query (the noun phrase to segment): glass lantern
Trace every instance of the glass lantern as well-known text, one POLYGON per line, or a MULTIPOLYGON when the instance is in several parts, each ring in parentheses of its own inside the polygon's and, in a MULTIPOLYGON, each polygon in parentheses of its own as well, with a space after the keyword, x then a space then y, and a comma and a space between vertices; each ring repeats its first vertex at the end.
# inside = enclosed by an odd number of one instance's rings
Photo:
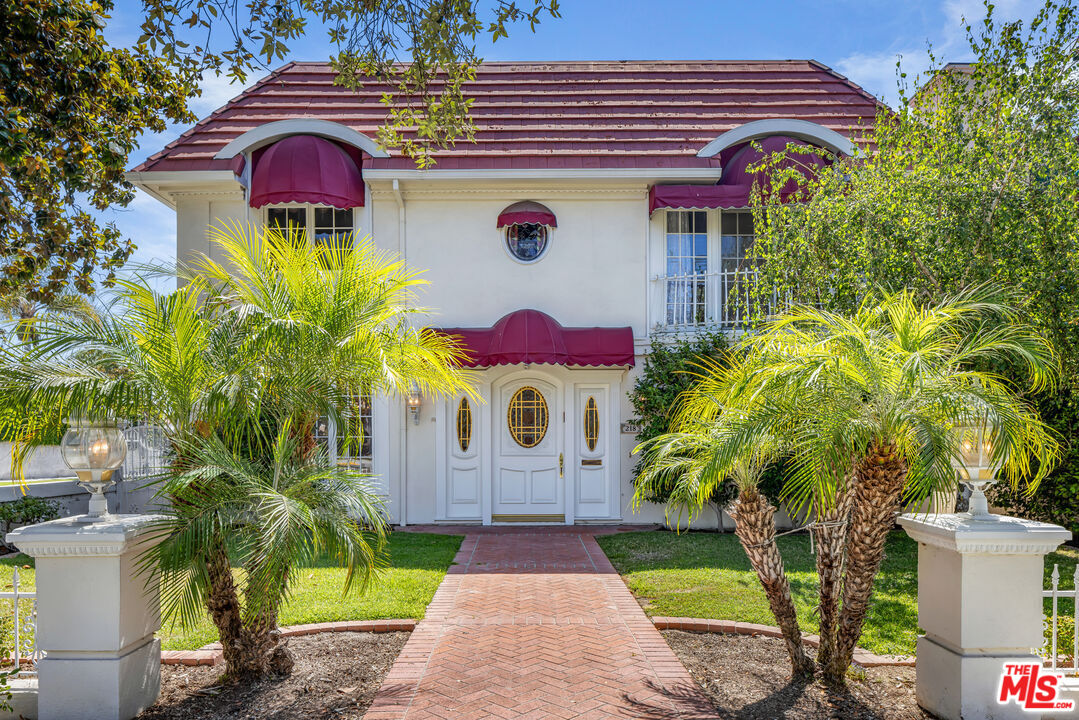
POLYGON ((97 518, 108 516, 108 511, 104 491, 114 483, 112 477, 113 471, 120 467, 126 455, 127 446, 122 430, 113 423, 101 422, 90 422, 78 419, 69 419, 69 428, 61 440, 61 450, 64 461, 78 476, 80 485, 91 493, 87 518, 97 518))
POLYGON ((996 481, 996 474, 1000 466, 1000 460, 993 461, 994 448, 991 437, 985 423, 977 425, 968 425, 960 426, 955 429, 958 441, 958 455, 952 458, 952 464, 959 474, 960 481, 969 484, 972 490, 969 506, 969 516, 974 517, 991 517, 984 490, 996 481))
POLYGON ((412 386, 406 397, 406 406, 415 426, 419 424, 419 416, 422 405, 422 396, 418 387, 412 386))

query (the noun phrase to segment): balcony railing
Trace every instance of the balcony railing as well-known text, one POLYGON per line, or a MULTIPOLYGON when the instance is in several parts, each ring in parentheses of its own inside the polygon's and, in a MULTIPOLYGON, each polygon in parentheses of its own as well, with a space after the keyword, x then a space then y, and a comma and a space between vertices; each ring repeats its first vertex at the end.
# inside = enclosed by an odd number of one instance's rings
MULTIPOLYGON (((714 328, 723 329, 733 329, 743 326, 747 317, 748 293, 757 276, 755 271, 736 270, 678 275, 661 275, 653 278, 654 292, 658 300, 654 306, 663 308, 656 322, 660 329, 674 331, 714 328)), ((776 305, 772 302, 768 312, 776 305)))

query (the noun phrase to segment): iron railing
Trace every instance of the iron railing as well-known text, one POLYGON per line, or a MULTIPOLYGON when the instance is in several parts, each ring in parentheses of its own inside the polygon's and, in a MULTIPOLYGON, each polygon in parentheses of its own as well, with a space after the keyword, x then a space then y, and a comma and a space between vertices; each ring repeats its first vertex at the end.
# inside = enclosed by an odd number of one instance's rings
POLYGON ((1042 591, 1043 599, 1051 599, 1051 613, 1045 622, 1048 636, 1042 650, 1045 659, 1053 670, 1058 669, 1058 664, 1062 659, 1066 661, 1067 657, 1060 654, 1058 644, 1060 633, 1060 618, 1059 603, 1061 599, 1070 599, 1072 603, 1072 642, 1070 664, 1072 672, 1079 674, 1079 566, 1076 567, 1073 577, 1073 590, 1060 590, 1060 577, 1059 566, 1054 564, 1049 588, 1042 591))
MULTIPOLYGON (((757 276, 756 271, 743 269, 685 274, 659 275, 654 277, 655 290, 660 299, 659 304, 663 309, 657 323, 662 330, 684 330, 710 328, 740 328, 745 322, 747 309, 753 300, 750 293, 757 276)), ((774 298, 769 307, 763 309, 763 315, 771 314, 777 305, 774 298)))
POLYGON ((17 672, 21 675, 31 675, 36 673, 36 663, 41 658, 37 645, 37 613, 36 592, 27 592, 20 588, 19 567, 13 567, 12 590, 8 592, 0 592, 0 600, 9 600, 12 604, 12 617, 13 621, 12 634, 13 646, 12 659, 17 672), (30 607, 25 607, 27 600, 30 607))

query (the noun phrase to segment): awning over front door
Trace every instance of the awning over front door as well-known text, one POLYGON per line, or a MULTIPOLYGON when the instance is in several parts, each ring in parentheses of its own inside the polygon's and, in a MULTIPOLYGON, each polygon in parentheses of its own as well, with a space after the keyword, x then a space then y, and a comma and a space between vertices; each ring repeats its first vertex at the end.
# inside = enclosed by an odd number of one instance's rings
POLYGON ((468 357, 465 366, 478 367, 525 363, 577 366, 634 366, 633 334, 631 327, 564 327, 549 315, 536 310, 524 309, 507 314, 489 328, 442 328, 440 332, 457 338, 458 344, 468 357))

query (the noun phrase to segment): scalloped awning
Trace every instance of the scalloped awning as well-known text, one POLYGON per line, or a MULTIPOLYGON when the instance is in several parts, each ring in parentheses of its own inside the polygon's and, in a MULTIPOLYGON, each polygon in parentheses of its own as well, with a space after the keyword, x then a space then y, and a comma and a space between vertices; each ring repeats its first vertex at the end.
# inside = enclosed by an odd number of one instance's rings
POLYGON ((364 206, 364 186, 359 165, 342 147, 327 139, 311 135, 295 135, 283 139, 270 146, 257 157, 252 175, 249 203, 251 207, 260 208, 266 205, 282 203, 306 203, 331 206, 340 209, 364 206))
MULTIPOLYGON (((788 144, 805 145, 809 144, 790 137, 776 135, 759 140, 760 151, 748 142, 738 148, 724 161, 721 178, 716 185, 656 185, 649 189, 649 213, 665 208, 680 209, 732 209, 749 207, 753 183, 760 175, 748 172, 748 168, 760 162, 773 153, 785 150, 788 144)), ((824 157, 815 153, 790 155, 782 162, 787 167, 795 167, 808 177, 829 163, 824 157)), ((790 183, 791 188, 783 188, 782 193, 792 192, 795 183, 790 183)))
POLYGON ((556 217, 550 209, 540 203, 532 201, 521 201, 508 206, 499 214, 496 227, 500 229, 508 225, 521 224, 538 224, 553 227, 557 227, 556 217))
POLYGON ((470 358, 464 364, 469 367, 480 367, 524 363, 584 366, 634 366, 633 333, 631 327, 564 327, 550 316, 537 310, 524 309, 507 314, 489 328, 442 328, 439 332, 456 338, 459 346, 470 358))

